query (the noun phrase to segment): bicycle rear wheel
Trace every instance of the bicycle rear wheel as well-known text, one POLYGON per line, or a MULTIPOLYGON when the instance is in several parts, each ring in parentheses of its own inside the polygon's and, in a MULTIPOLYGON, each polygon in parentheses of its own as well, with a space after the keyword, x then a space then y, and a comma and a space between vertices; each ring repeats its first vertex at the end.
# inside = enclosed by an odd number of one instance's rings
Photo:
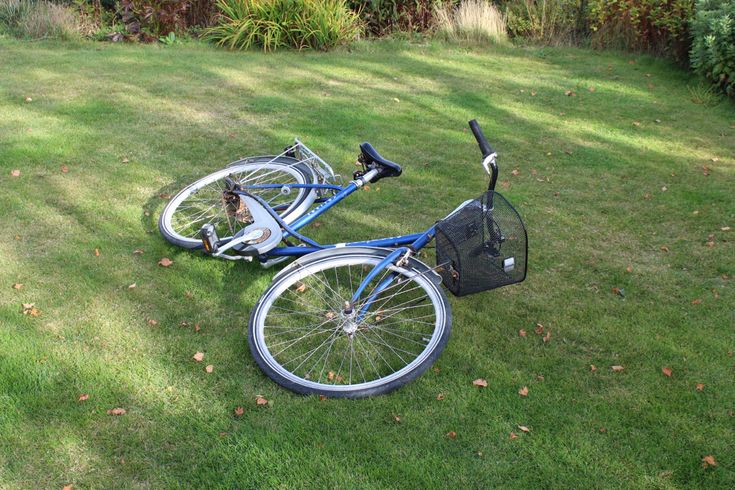
POLYGON ((355 305, 351 313, 344 309, 364 277, 384 257, 370 252, 355 253, 347 248, 281 274, 262 295, 251 314, 248 335, 249 346, 257 363, 270 378, 286 388, 301 393, 353 398, 382 394, 397 388, 419 376, 435 361, 447 343, 451 327, 451 310, 445 294, 427 274, 428 266, 421 270, 410 265, 389 267, 370 284, 360 304, 355 305), (363 318, 357 314, 375 286, 392 274, 394 281, 376 297, 363 318))
MULTIPOLYGON (((221 239, 228 239, 249 224, 235 217, 222 194, 226 190, 225 179, 229 178, 242 185, 273 184, 314 184, 317 178, 311 168, 290 157, 254 157, 240 161, 228 167, 203 177, 183 189, 172 198, 164 209, 159 219, 159 229, 168 242, 186 248, 198 248, 202 247, 199 232, 203 224, 212 223, 221 239)), ((314 189, 295 188, 284 194, 281 188, 268 188, 249 191, 262 198, 276 210, 286 223, 290 223, 307 211, 316 198, 314 189)))

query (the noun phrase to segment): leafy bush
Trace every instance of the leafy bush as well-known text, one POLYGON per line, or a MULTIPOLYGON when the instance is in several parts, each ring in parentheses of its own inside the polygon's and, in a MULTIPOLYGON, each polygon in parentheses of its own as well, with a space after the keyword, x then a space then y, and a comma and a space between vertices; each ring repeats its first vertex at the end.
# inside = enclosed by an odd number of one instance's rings
POLYGON ((505 18, 495 6, 483 0, 464 0, 454 9, 447 5, 437 9, 436 13, 438 34, 453 41, 476 42, 502 42, 507 40, 507 36, 505 18))
POLYGON ((694 10, 694 0, 592 0, 590 7, 590 19, 593 31, 592 40, 593 46, 600 47, 652 52, 659 55, 669 55, 679 60, 684 60, 688 51, 689 41, 688 26, 694 10))
POLYGON ((359 13, 369 33, 378 36, 387 34, 394 31, 406 31, 419 32, 428 30, 434 25, 436 9, 448 4, 455 3, 450 0, 350 0, 349 5, 352 9, 359 13))
POLYGON ((585 29, 587 0, 516 0, 504 2, 507 17, 508 31, 515 37, 527 38, 535 42, 547 44, 562 44, 571 41, 576 33, 585 29))
POLYGON ((690 55, 691 65, 694 70, 720 87, 730 96, 735 96, 735 0, 699 0, 696 5, 696 15, 692 23, 693 44, 690 55))
POLYGON ((357 14, 348 8, 345 0, 218 0, 217 6, 221 12, 220 23, 205 32, 205 38, 230 49, 246 49, 256 46, 268 51, 285 47, 291 47, 299 49, 310 48, 326 50, 337 45, 353 41, 361 32, 362 28, 357 14))
POLYGON ((119 12, 128 32, 133 35, 144 34, 141 40, 155 40, 172 32, 177 33, 183 32, 187 28, 186 15, 190 2, 186 0, 121 0, 119 12))
POLYGON ((69 39, 79 37, 81 27, 80 20, 74 11, 65 6, 52 3, 45 0, 0 0, 0 27, 11 34, 18 36, 36 39, 47 38, 69 39))

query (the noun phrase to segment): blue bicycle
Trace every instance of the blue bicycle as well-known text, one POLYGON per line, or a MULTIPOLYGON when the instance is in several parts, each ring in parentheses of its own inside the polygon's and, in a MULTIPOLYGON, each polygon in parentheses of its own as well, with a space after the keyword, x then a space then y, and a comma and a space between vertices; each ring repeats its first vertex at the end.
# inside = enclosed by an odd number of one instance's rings
POLYGON ((257 260, 266 267, 293 257, 299 258, 279 272, 253 308, 248 325, 248 344, 257 363, 271 379, 294 392, 341 397, 361 397, 386 393, 418 377, 437 359, 447 343, 451 327, 451 307, 441 285, 459 297, 523 281, 526 275, 527 237, 521 217, 502 195, 494 191, 498 175, 495 153, 475 120, 469 123, 482 153, 482 164, 490 178, 489 190, 476 199, 467 201, 422 233, 347 243, 320 244, 299 232, 309 223, 366 184, 401 175, 401 166, 382 157, 368 142, 361 145, 358 161, 362 167, 347 185, 340 185, 331 167, 297 139, 279 155, 245 158, 188 186, 170 200, 159 219, 159 228, 166 239, 176 245, 204 250, 208 255, 231 260, 257 260), (432 267, 417 259, 417 253, 434 239, 436 243, 436 266, 432 267))

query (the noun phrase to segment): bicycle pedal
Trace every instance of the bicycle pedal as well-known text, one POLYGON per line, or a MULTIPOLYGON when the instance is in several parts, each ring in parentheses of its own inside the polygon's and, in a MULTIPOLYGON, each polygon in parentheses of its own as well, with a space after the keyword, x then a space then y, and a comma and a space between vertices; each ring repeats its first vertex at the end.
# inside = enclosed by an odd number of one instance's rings
POLYGON ((219 239, 215 229, 213 225, 208 223, 203 226, 200 231, 200 236, 205 252, 209 254, 213 254, 217 252, 219 239))

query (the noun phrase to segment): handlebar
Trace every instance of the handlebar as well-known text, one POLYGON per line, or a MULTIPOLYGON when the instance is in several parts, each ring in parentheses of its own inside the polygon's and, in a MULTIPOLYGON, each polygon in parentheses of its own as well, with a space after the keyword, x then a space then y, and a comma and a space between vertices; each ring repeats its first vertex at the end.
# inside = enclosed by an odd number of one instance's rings
POLYGON ((482 165, 491 178, 488 188, 490 190, 494 190, 498 175, 498 169, 496 161, 496 153, 485 137, 477 121, 474 119, 469 121, 469 125, 476 139, 483 157, 482 165))

